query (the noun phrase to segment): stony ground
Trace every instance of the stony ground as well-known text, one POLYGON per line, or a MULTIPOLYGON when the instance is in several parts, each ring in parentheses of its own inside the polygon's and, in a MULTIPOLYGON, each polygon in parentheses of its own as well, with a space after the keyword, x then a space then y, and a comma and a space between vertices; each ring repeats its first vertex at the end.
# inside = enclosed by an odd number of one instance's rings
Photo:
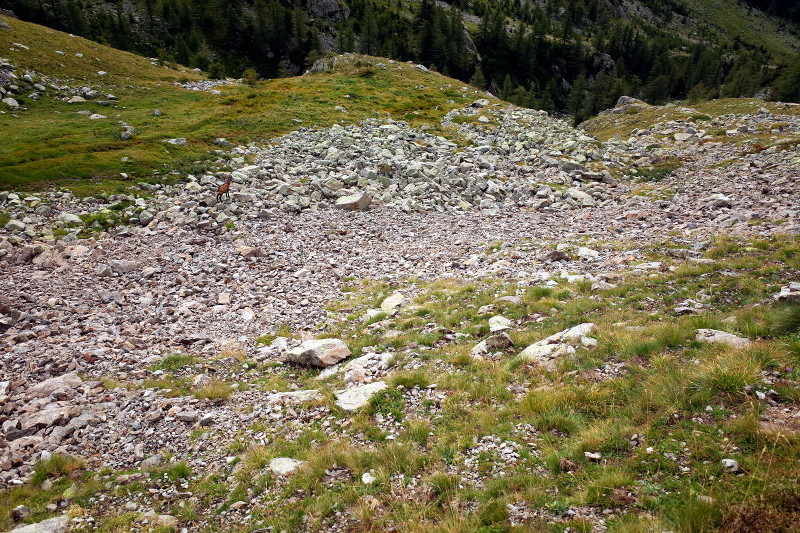
MULTIPOLYGON (((629 138, 603 144, 539 113, 479 103, 453 114, 466 147, 398 124, 371 121, 359 126, 318 131, 301 130, 266 147, 240 147, 220 158, 220 174, 188 178, 181 186, 141 190, 113 198, 77 200, 65 192, 33 195, 0 194, 0 209, 10 220, 0 236, 0 423, 0 484, 8 490, 30 483, 37 461, 63 455, 81 458, 99 477, 82 513, 70 508, 71 528, 102 528, 110 516, 126 514, 128 527, 146 531, 150 527, 225 530, 239 523, 267 524, 266 508, 278 514, 305 497, 298 484, 288 502, 280 496, 295 465, 290 464, 276 486, 263 493, 216 491, 180 516, 172 516, 199 492, 179 469, 193 472, 193 480, 234 485, 241 467, 281 469, 272 451, 259 463, 257 447, 296 441, 307 448, 343 440, 356 447, 374 440, 367 430, 349 431, 349 424, 364 424, 364 413, 344 407, 336 389, 351 389, 430 366, 434 375, 454 371, 451 362, 423 358, 419 341, 398 349, 387 339, 375 347, 344 337, 355 355, 390 353, 392 357, 360 360, 322 384, 317 368, 284 363, 287 351, 308 339, 391 326, 390 319, 441 280, 569 290, 578 283, 609 291, 628 276, 657 276, 668 270, 667 263, 652 261, 655 249, 680 261, 710 261, 702 254, 723 234, 744 241, 800 234, 800 116, 793 114, 732 115, 715 118, 713 124, 684 121, 656 125, 629 138), (144 491, 112 491, 112 485, 141 484, 153 468, 167 480, 144 491), (231 174, 233 198, 216 203, 212 189, 231 174), (403 298, 373 310, 359 298, 373 290, 374 307, 400 287, 403 298), (283 393, 321 388, 300 400, 283 393)), ((506 437, 482 435, 441 476, 454 475, 465 485, 480 487, 535 458, 542 429, 521 420, 506 437)), ((621 492, 613 505, 573 505, 559 511, 517 502, 507 509, 508 524, 585 522, 600 532, 634 496, 621 492)), ((453 390, 413 381, 400 388, 405 418, 433 421, 453 390)), ((380 479, 396 502, 435 499, 439 485, 421 482, 411 471, 380 479)), ((305 521, 306 530, 358 530, 359 513, 336 509, 305 521)), ((413 332, 472 346, 489 331, 462 332, 432 321, 413 332)), ((335 460, 323 470, 322 483, 331 486, 374 482, 335 460)), ((371 426, 391 442, 407 428, 373 405, 371 426)), ((625 374, 628 363, 610 360, 592 371, 598 383, 625 374)), ((522 398, 536 387, 529 381, 507 385, 514 397, 522 398)), ((704 309, 700 299, 674 303, 688 315, 704 309)), ((69 496, 49 501, 51 516, 72 503, 69 496)), ((470 512, 470 502, 452 503, 457 511, 470 512)), ((799 424, 792 408, 783 413, 792 424, 799 424)))

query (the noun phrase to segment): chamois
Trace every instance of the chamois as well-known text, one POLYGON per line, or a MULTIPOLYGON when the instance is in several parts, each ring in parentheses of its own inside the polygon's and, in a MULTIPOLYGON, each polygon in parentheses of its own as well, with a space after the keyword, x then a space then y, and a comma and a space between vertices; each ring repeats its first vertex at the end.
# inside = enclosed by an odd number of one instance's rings
POLYGON ((228 198, 230 198, 230 192, 229 194, 230 186, 233 178, 229 176, 224 184, 218 187, 216 201, 221 203, 222 199, 223 194, 228 198))

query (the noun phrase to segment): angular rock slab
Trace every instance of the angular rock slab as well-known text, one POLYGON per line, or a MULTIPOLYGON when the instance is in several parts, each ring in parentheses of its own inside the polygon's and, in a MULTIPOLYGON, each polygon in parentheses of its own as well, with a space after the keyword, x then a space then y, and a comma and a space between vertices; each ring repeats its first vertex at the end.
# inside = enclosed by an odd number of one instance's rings
POLYGON ((54 391, 61 390, 73 389, 81 385, 83 381, 77 374, 73 373, 63 374, 63 375, 48 379, 29 388, 26 392, 27 397, 38 398, 49 397, 54 391))
POLYGON ((786 286, 782 287, 780 292, 773 297, 778 302, 783 303, 800 304, 800 282, 793 282, 786 286))
POLYGON ((711 329, 698 329, 696 332, 696 340, 700 342, 716 344, 722 344, 737 348, 743 348, 748 346, 752 342, 748 339, 744 338, 722 331, 711 329))
POLYGON ((312 339, 304 342, 299 346, 288 351, 285 356, 285 361, 306 365, 311 365, 325 368, 333 365, 351 355, 351 352, 343 341, 338 339, 312 339))
POLYGON ((336 405, 346 411, 354 411, 359 409, 368 404, 372 396, 389 387, 384 381, 378 381, 376 382, 336 392, 336 405))
POLYGON ((323 397, 322 396, 317 389, 310 389, 308 390, 303 390, 287 392, 280 392, 268 395, 266 399, 269 404, 302 403, 320 399, 323 397))
POLYGON ((23 416, 20 421, 21 430, 27 430, 31 428, 43 428, 51 426, 64 424, 73 418, 81 414, 81 408, 78 406, 65 406, 38 411, 34 413, 23 416))
POLYGON ((341 197, 337 200, 335 206, 338 208, 346 210, 364 210, 368 207, 372 200, 372 196, 368 192, 363 192, 341 197))

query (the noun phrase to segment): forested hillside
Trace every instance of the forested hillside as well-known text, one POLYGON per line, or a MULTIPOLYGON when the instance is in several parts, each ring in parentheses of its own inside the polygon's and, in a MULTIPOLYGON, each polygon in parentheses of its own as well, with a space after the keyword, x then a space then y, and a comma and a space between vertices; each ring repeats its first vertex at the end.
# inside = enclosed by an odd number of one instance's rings
POLYGON ((785 100, 800 100, 800 2, 771 0, 721 1, 651 0, 454 0, 448 2, 389 0, 1 0, 0 7, 12 10, 16 16, 128 50, 208 71, 212 76, 240 76, 249 68, 261 77, 275 77, 299 73, 325 52, 357 52, 419 62, 457 78, 490 90, 503 98, 522 105, 573 114, 577 122, 608 107, 622 94, 632 94, 654 104, 682 98, 697 99, 756 95, 785 100))

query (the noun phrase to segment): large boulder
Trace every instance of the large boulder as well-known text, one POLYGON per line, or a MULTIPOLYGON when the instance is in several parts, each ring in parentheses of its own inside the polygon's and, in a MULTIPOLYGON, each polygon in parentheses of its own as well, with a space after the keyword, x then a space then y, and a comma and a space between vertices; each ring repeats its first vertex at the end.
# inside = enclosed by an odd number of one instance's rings
POLYGON ((381 305, 381 310, 388 315, 391 316, 395 315, 401 307, 405 304, 406 300, 405 295, 401 292, 396 292, 384 299, 381 305))
POLYGON ((304 342, 299 346, 288 351, 285 356, 286 361, 298 364, 317 366, 325 368, 333 365, 352 354, 351 352, 343 341, 338 339, 312 339, 304 342))
POLYGON ((20 428, 24 431, 32 428, 39 429, 56 425, 63 425, 76 416, 80 415, 81 411, 80 406, 67 406, 42 410, 23 416, 20 420, 20 428))

